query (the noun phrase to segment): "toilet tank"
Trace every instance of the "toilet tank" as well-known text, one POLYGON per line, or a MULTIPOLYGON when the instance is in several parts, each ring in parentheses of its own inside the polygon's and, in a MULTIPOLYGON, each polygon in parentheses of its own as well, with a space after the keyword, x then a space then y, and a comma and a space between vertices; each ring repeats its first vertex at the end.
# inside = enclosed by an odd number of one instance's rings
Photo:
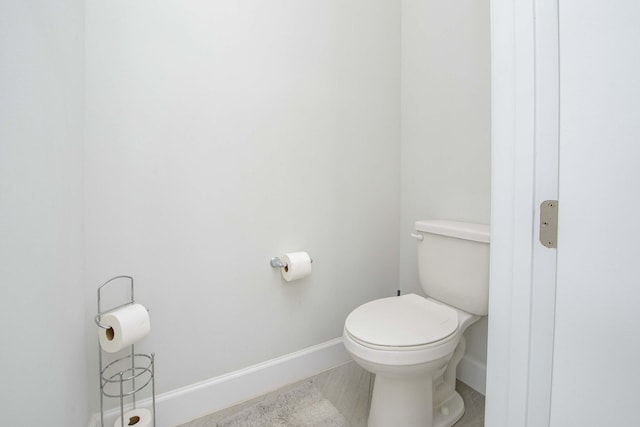
POLYGON ((470 313, 483 316, 488 314, 489 276, 489 246, 490 230, 489 225, 440 220, 417 221, 415 225, 418 234, 423 237, 418 243, 418 267, 420 283, 427 296, 470 313))

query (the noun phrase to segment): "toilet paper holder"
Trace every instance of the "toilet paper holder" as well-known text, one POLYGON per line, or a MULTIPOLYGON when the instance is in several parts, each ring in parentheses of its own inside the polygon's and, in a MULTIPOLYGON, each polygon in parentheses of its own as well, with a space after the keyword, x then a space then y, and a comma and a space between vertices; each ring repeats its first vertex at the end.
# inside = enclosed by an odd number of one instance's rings
MULTIPOLYGON (((289 266, 285 263, 283 263, 279 257, 272 257, 270 261, 270 266, 273 268, 286 268, 289 266)), ((311 258, 310 257, 310 262, 313 263, 313 259, 311 258)))
MULTIPOLYGON (((156 426, 155 353, 146 354, 136 353, 134 344, 130 345, 128 355, 116 359, 105 365, 103 358, 103 350, 98 343, 98 358, 100 381, 100 426, 104 427, 105 423, 104 397, 119 399, 120 419, 118 426, 134 425, 130 421, 140 417, 135 416, 130 419, 128 425, 125 419, 125 398, 131 400, 130 404, 135 411, 137 406, 137 394, 150 385, 152 427, 156 426)), ((134 277, 121 275, 110 279, 97 288, 97 315, 93 318, 96 325, 103 329, 111 329, 100 323, 103 315, 128 305, 135 304, 134 293, 134 277), (129 287, 130 295, 128 301, 115 307, 103 310, 102 293, 108 285, 124 281, 129 281, 129 287)))
POLYGON ((283 263, 279 257, 272 257, 270 261, 270 266, 273 268, 286 268, 287 266, 287 264, 283 263))

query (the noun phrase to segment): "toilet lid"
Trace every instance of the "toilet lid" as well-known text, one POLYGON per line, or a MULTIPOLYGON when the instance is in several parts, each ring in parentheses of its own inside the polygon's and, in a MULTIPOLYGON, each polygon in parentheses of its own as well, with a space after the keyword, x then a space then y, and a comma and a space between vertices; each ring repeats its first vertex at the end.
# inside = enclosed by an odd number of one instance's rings
POLYGON ((384 298, 367 303, 355 309, 347 318, 345 322, 345 329, 355 338, 364 342, 379 346, 399 347, 408 346, 419 346, 439 341, 454 333, 458 326, 458 319, 457 312, 451 308, 441 304, 436 303, 414 294, 409 294, 398 297, 384 298))

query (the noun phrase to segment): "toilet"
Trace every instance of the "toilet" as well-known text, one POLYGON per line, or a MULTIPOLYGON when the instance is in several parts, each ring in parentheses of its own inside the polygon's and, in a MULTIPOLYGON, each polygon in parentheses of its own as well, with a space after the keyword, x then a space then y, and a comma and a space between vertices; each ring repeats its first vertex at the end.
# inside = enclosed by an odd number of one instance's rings
POLYGON ((418 269, 420 283, 427 297, 411 294, 374 300, 358 307, 350 313, 345 322, 343 337, 344 345, 357 364, 375 375, 375 379, 368 421, 368 427, 450 427, 464 414, 464 402, 455 389, 456 369, 465 352, 464 331, 488 312, 489 271, 489 225, 440 220, 416 221, 414 237, 417 241, 418 269))

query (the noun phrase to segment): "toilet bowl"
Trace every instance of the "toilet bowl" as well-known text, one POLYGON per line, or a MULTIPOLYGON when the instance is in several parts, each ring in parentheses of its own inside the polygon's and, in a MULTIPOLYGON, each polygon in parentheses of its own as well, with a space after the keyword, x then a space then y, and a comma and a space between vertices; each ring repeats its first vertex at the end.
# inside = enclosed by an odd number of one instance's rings
POLYGON ((479 317, 414 294, 376 300, 359 307, 350 314, 345 322, 343 341, 347 350, 359 365, 376 376, 368 425, 372 427, 385 426, 427 426, 442 427, 452 425, 463 415, 464 407, 461 398, 455 391, 455 370, 464 352, 463 332, 468 326, 477 321, 479 317), (459 360, 451 360, 458 347, 459 360), (454 375, 446 376, 447 370, 454 375), (435 402, 431 406, 424 402, 435 402))
POLYGON ((466 344, 463 334, 468 327, 486 314, 488 289, 488 253, 489 231, 486 225, 439 221, 421 221, 416 223, 418 250, 420 280, 427 297, 414 294, 379 299, 363 304, 351 312, 344 323, 343 344, 357 364, 375 375, 375 379, 368 421, 368 427, 451 427, 464 413, 464 402, 455 389, 457 366, 464 355, 466 344))

